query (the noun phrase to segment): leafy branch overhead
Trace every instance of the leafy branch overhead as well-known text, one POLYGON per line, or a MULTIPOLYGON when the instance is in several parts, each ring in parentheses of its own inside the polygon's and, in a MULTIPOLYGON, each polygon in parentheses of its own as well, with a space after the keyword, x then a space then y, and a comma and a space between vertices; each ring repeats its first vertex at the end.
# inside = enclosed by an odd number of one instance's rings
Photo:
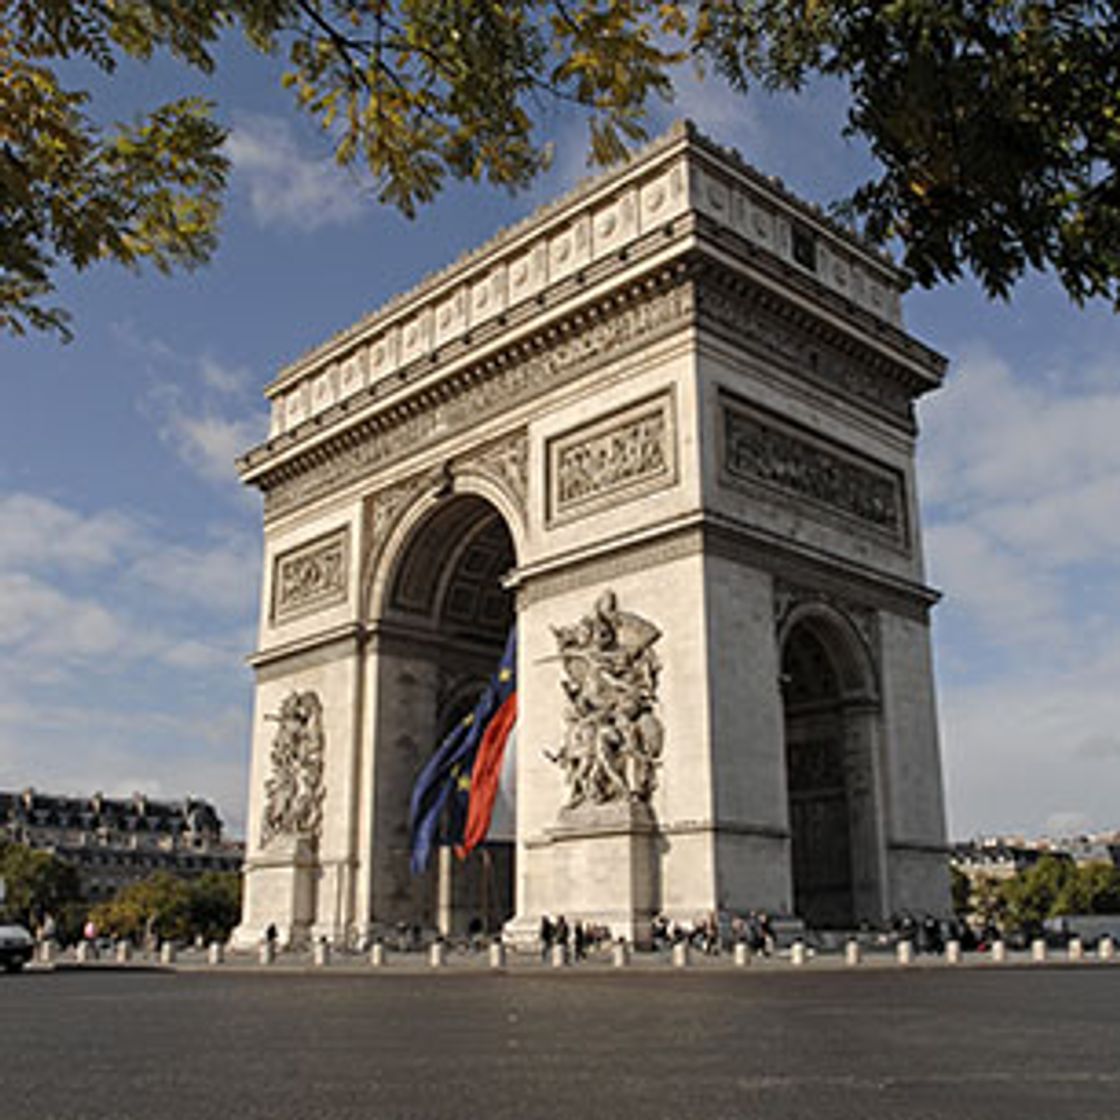
POLYGON ((736 86, 796 91, 818 73, 840 79, 851 93, 848 132, 866 140, 880 173, 854 189, 845 210, 877 242, 896 241, 917 281, 928 286, 972 271, 993 295, 1006 295, 1028 267, 1055 271, 1074 300, 1101 295, 1120 303, 1120 2, 1044 0, 700 0, 692 4, 635 0, 15 0, 0 7, 0 324, 15 332, 31 327, 65 329, 65 313, 45 305, 59 261, 81 268, 102 258, 166 269, 200 265, 214 249, 228 164, 211 104, 188 98, 151 110, 133 124, 104 127, 93 118, 88 94, 61 83, 83 60, 110 74, 125 55, 144 60, 163 50, 203 74, 213 69, 219 37, 238 29, 258 51, 287 59, 284 83, 330 137, 337 162, 365 167, 381 199, 411 216, 451 178, 523 188, 547 165, 551 149, 542 137, 554 103, 577 105, 589 118, 591 162, 609 164, 642 137, 650 103, 671 99, 674 81, 692 64, 736 86))

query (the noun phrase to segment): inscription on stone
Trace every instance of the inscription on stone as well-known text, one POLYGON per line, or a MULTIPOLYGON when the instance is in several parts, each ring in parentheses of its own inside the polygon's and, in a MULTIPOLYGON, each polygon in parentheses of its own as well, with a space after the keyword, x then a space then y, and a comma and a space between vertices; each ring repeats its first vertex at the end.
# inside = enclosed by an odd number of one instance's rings
POLYGON ((607 501, 614 502, 620 497, 636 496, 646 490, 672 484, 676 479, 675 438, 672 398, 667 394, 550 441, 548 458, 550 478, 549 509, 553 518, 586 512, 607 501))
POLYGON ((348 529, 344 528, 279 556, 275 561, 274 578, 274 601, 273 616, 276 621, 345 600, 348 563, 348 529))
POLYGON ((901 478, 891 468, 828 443, 823 437, 803 435, 778 422, 725 402, 723 407, 724 467, 730 479, 761 483, 794 497, 819 503, 904 544, 907 538, 901 478))

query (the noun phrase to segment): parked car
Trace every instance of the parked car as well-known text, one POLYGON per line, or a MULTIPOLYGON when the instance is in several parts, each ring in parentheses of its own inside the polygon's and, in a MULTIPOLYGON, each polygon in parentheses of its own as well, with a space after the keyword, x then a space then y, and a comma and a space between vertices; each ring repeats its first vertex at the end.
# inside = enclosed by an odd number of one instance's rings
POLYGON ((34 940, 28 930, 22 926, 14 924, 2 924, 0 928, 0 965, 6 972, 17 972, 32 959, 34 951, 34 940))

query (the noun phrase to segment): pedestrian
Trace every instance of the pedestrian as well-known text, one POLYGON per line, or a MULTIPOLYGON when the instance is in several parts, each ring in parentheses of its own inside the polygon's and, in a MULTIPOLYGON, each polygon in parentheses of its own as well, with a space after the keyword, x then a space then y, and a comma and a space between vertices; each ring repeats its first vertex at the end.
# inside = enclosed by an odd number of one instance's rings
POLYGON ((554 937, 556 944, 561 945, 566 954, 569 941, 570 933, 569 926, 564 915, 560 915, 556 922, 554 937))
POLYGON ((265 940, 270 947, 274 947, 278 939, 278 931, 275 923, 270 923, 266 929, 265 934, 265 940))
POLYGON ((541 917, 539 937, 542 961, 546 961, 554 939, 555 931, 554 926, 549 916, 546 914, 541 917))
POLYGON ((578 961, 584 959, 585 955, 586 936, 583 924, 577 921, 574 926, 573 933, 574 959, 578 961))
POLYGON ((762 950, 764 955, 768 957, 774 953, 776 946, 776 939, 772 923, 768 914, 764 912, 759 915, 758 922, 759 929, 762 939, 762 950))

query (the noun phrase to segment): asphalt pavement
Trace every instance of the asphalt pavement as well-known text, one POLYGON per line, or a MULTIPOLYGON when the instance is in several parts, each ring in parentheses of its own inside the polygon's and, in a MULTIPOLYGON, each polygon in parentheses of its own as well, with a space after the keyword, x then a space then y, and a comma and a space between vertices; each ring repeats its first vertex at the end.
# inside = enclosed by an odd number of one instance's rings
POLYGON ((752 1118, 771 1120, 1118 1120, 1120 1116, 1120 968, 1085 965, 1007 968, 598 970, 456 971, 61 969, 0 977, 0 1114, 2 1120, 504 1120, 752 1118))

